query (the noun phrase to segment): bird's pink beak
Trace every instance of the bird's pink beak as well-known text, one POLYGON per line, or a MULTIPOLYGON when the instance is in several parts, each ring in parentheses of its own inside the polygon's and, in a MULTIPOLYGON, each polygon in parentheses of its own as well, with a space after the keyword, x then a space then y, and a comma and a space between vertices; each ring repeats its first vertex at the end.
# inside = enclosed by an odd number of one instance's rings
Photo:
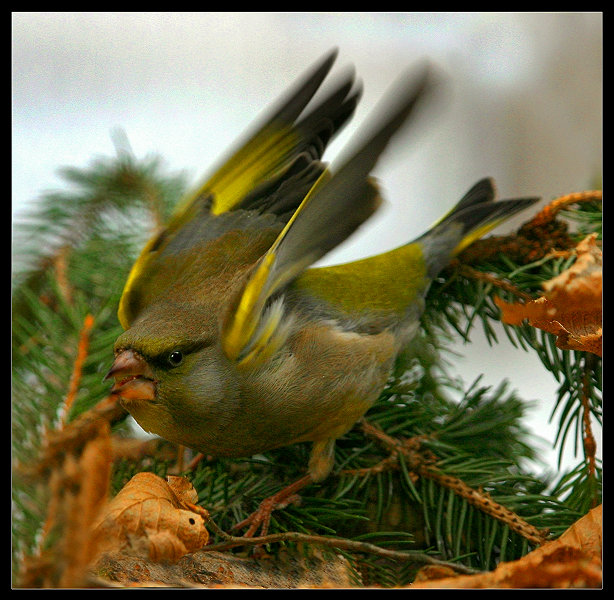
POLYGON ((121 351, 117 356, 111 368, 105 377, 105 380, 111 377, 115 378, 115 382, 110 393, 118 395, 124 400, 133 401, 149 401, 154 400, 156 391, 156 383, 154 375, 146 361, 140 355, 129 349, 121 351))

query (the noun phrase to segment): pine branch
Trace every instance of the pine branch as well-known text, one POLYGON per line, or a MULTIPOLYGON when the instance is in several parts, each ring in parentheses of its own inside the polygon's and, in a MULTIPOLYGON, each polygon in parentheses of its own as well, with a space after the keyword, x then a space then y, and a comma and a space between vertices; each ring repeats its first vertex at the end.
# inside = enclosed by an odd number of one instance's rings
POLYGON ((452 491, 459 497, 464 499, 470 504, 478 507, 483 513, 487 514, 500 521, 535 545, 543 544, 547 537, 547 532, 541 532, 500 504, 495 502, 487 495, 478 490, 473 489, 460 479, 446 474, 435 465, 436 457, 430 452, 426 453, 420 449, 422 439, 416 438, 400 441, 385 434, 382 430, 363 420, 362 427, 365 434, 382 442, 389 452, 393 462, 397 462, 402 454, 406 464, 406 468, 417 475, 434 481, 439 485, 452 491))
MULTIPOLYGON (((480 323, 491 343, 496 344, 501 313, 493 297, 513 300, 535 298, 544 282, 570 267, 576 258, 569 252, 586 233, 601 232, 601 206, 595 191, 560 202, 511 236, 485 239, 471 246, 431 287, 422 326, 411 349, 401 357, 387 387, 366 418, 393 440, 419 440, 419 454, 391 453, 356 427, 337 442, 335 475, 305 490, 300 503, 274 513, 271 526, 276 546, 293 546, 305 536, 331 536, 353 542, 371 542, 393 553, 411 551, 475 569, 491 569, 497 562, 519 558, 541 539, 523 534, 549 528, 555 537, 599 500, 602 478, 589 416, 601 425, 601 360, 582 352, 557 349, 552 336, 527 325, 501 328, 511 342, 535 354, 560 385, 552 413, 560 415, 557 442, 561 452, 571 434, 584 450, 586 460, 554 483, 526 472, 524 465, 536 456, 533 444, 521 423, 527 405, 503 385, 493 389, 465 385, 450 369, 448 345, 458 336, 468 338, 471 328, 480 323), (492 515, 494 506, 504 507, 503 513, 492 515), (518 528, 512 514, 527 524, 518 528), (577 224, 571 232, 565 221, 577 224)), ((112 344, 121 331, 115 313, 125 278, 145 238, 166 219, 185 187, 181 177, 163 174, 158 158, 138 162, 124 146, 115 159, 99 159, 86 168, 61 171, 71 190, 46 194, 24 223, 16 225, 16 248, 20 248, 13 286, 13 447, 17 463, 34 465, 61 415, 66 418, 65 432, 78 432, 92 409, 109 394, 102 377, 109 365, 112 344)), ((220 528, 228 530, 258 507, 260 502, 303 473, 310 448, 304 443, 243 460, 203 459, 188 475, 220 528)), ((33 545, 46 513, 43 496, 21 481, 15 481, 14 561, 33 545)), ((390 585, 411 581, 416 569, 384 559, 381 554, 361 557, 360 567, 365 578, 390 585)), ((152 458, 115 460, 112 489, 117 490, 139 468, 165 473, 171 462, 157 450, 152 458)), ((55 441, 58 455, 84 438, 66 433, 55 441)))
POLYGON ((223 551, 239 546, 255 546, 286 541, 318 545, 357 553, 370 554, 392 560, 447 567, 460 573, 475 573, 476 571, 458 564, 438 560, 421 552, 408 552, 392 551, 363 541, 349 540, 341 538, 333 538, 321 536, 307 535, 294 532, 289 532, 249 538, 232 536, 220 529, 212 519, 208 524, 219 537, 225 541, 205 547, 205 551, 223 551))
MULTIPOLYGON (((509 253, 517 245, 510 237, 498 239, 493 248, 487 248, 484 240, 473 245, 455 266, 456 272, 469 278, 474 284, 459 283, 453 272, 446 283, 434 291, 435 296, 442 294, 447 302, 454 295, 466 318, 467 328, 461 331, 458 325, 458 308, 454 314, 448 305, 444 310, 449 322, 467 339, 469 328, 476 318, 481 320, 488 341, 492 344, 498 341, 492 324, 499 321, 499 311, 488 298, 496 288, 503 298, 530 300, 535 297, 544 282, 553 279, 574 264, 575 254, 569 251, 588 233, 601 233, 601 191, 591 191, 565 196, 554 200, 518 231, 517 237, 529 251, 509 253), (567 232, 567 224, 554 219, 559 213, 582 225, 572 234, 567 232), (493 252, 498 246, 507 250, 497 258, 493 252), (479 264, 479 270, 464 263, 464 259, 479 264), (480 263, 480 251, 488 259, 480 263), (574 204, 579 204, 574 212, 568 208, 574 204)), ((561 384, 553 413, 559 410, 561 414, 558 433, 555 443, 559 445, 559 466, 568 434, 574 430, 576 442, 584 437, 590 445, 591 435, 582 435, 582 422, 585 430, 589 423, 588 412, 601 424, 601 366, 599 360, 591 360, 588 373, 583 365, 584 352, 563 351, 555 346, 555 338, 525 323, 514 327, 504 326, 504 331, 514 345, 536 353, 543 364, 561 384)), ((440 298, 435 297, 435 307, 440 308, 440 298)))

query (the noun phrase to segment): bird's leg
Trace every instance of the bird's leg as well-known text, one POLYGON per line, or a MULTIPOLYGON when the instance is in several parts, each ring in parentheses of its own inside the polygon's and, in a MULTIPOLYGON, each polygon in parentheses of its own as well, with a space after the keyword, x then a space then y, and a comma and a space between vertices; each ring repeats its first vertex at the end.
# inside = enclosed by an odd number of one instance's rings
POLYGON ((255 512, 246 519, 234 526, 233 530, 250 525, 243 537, 253 537, 260 526, 262 536, 267 534, 272 512, 276 509, 285 507, 298 499, 297 493, 309 484, 324 480, 332 469, 334 461, 334 452, 335 438, 325 438, 313 442, 309 463, 308 474, 263 501, 255 512))
POLYGON ((244 520, 233 526, 233 530, 240 529, 249 526, 248 530, 245 532, 244 537, 253 537, 259 527, 262 536, 267 535, 272 512, 277 509, 284 508, 299 498, 297 492, 313 482, 312 476, 308 474, 266 499, 262 501, 258 509, 244 520))

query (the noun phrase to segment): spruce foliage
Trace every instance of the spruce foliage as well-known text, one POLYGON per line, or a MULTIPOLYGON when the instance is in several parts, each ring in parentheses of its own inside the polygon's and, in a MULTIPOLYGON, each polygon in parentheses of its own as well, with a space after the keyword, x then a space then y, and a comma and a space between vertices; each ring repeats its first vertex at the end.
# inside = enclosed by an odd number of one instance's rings
MULTIPOLYGON (((364 540, 387 548, 421 550, 442 559, 485 570, 526 554, 535 544, 462 494, 467 487, 511 511, 537 530, 547 529, 554 538, 601 500, 601 469, 591 469, 583 450, 583 420, 587 394, 592 417, 601 425, 601 359, 589 353, 557 349, 552 336, 529 325, 501 326, 494 294, 512 301, 513 293, 494 285, 492 280, 468 276, 462 265, 511 283, 517 291, 536 297, 542 283, 567 268, 575 258, 552 256, 544 242, 541 253, 475 252, 451 267, 431 286, 420 332, 413 349, 401 358, 383 394, 365 417, 368 424, 407 447, 392 456, 390 447, 358 425, 337 442, 335 473, 324 482, 305 489, 299 503, 273 513, 270 531, 294 531, 364 540), (522 425, 527 405, 505 382, 493 388, 467 382, 451 370, 447 355, 452 341, 480 324, 495 351, 502 330, 514 345, 534 354, 559 385, 557 397, 539 399, 552 404, 552 416, 559 422, 555 443, 560 451, 569 443, 577 450, 578 466, 556 478, 527 470, 535 456, 534 442, 522 425)), ((31 210, 14 225, 12 311, 12 443, 15 472, 13 483, 13 568, 16 573, 24 556, 34 549, 46 516, 46 489, 20 478, 18 467, 36 460, 47 431, 57 426, 69 390, 82 328, 89 314, 94 318, 76 395, 65 418, 69 421, 107 396, 109 385, 102 379, 112 360, 112 344, 121 331, 116 314, 125 279, 146 238, 165 220, 186 189, 186 176, 167 173, 160 158, 136 159, 121 139, 116 157, 96 160, 86 169, 65 168, 60 173, 67 187, 41 196, 31 210)), ((303 475, 308 459, 308 445, 300 444, 242 460, 205 459, 186 474, 199 492, 199 501, 226 532, 256 509, 262 500, 303 475)), ((601 233, 601 203, 587 201, 566 210, 557 217, 557 238, 569 247, 591 232, 601 233)), ((398 585, 413 580, 417 566, 364 556, 348 556, 367 584, 398 585)), ((176 462, 161 454, 137 460, 119 459, 114 465, 113 494, 139 469, 164 474, 176 462)), ((125 422, 115 425, 117 436, 131 434, 125 422)))

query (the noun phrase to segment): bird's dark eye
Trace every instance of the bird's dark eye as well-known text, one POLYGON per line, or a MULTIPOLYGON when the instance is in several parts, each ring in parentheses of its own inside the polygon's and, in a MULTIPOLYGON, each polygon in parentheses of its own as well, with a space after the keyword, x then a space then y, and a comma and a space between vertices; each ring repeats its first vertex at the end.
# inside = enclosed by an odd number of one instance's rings
POLYGON ((182 362, 183 358, 183 353, 179 350, 174 350, 169 354, 168 359, 169 362, 171 366, 177 366, 182 362))

